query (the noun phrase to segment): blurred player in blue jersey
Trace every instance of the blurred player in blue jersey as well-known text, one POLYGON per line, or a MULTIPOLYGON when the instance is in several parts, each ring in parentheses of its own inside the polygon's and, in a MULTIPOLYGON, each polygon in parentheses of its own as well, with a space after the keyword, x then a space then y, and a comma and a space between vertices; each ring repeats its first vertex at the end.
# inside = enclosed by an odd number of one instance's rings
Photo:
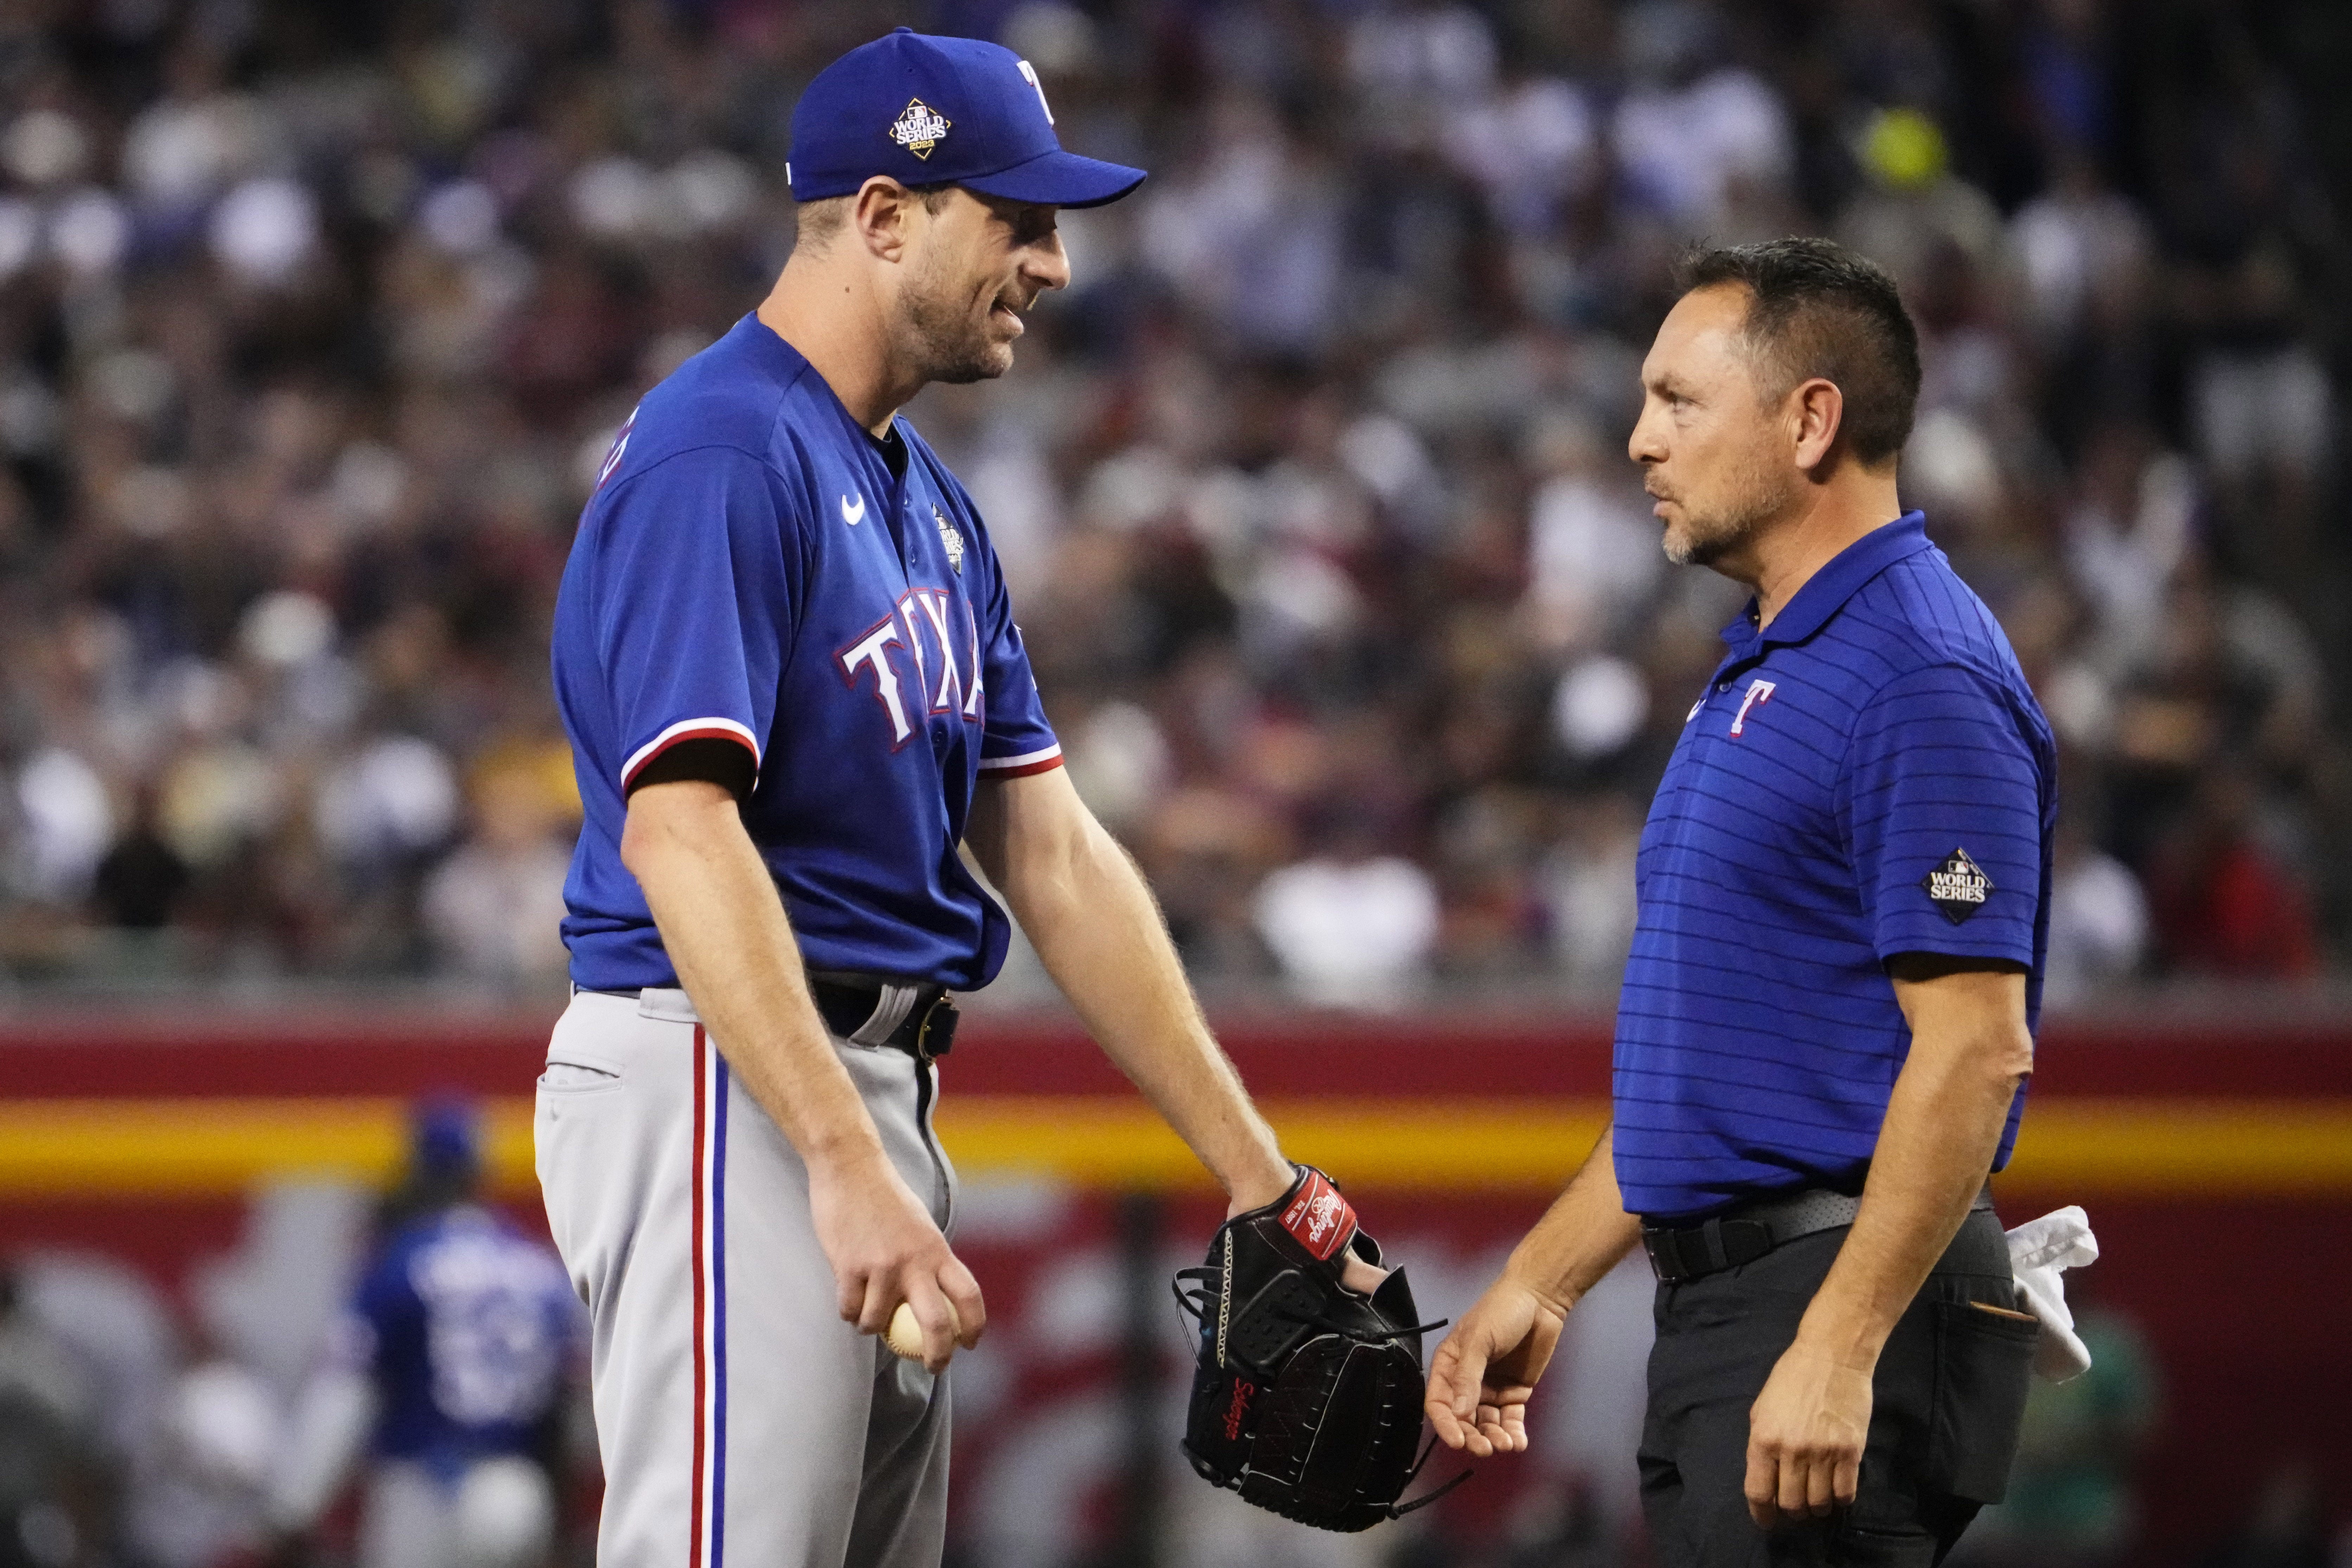
POLYGON ((948 993, 985 986, 1003 963, 1011 922, 961 853, 998 889, 1097 1040, 1198 1154, 1241 1210, 1282 1198, 1296 1176, 1203 1022, 1142 879, 1068 784, 985 526, 963 489, 898 411, 929 382, 972 383, 1007 371, 1030 307, 1070 279, 1055 212, 1117 200, 1144 174, 1062 151, 1035 71, 995 45, 898 31, 848 53, 814 79, 794 112, 788 178, 800 212, 795 248, 766 300, 644 398, 612 449, 581 523, 554 615, 552 671, 585 808, 563 925, 576 994, 553 1036, 538 1096, 538 1163, 555 1239, 593 1319, 593 1396, 607 1482, 599 1556, 608 1565, 931 1568, 942 1552, 949 1431, 948 1359, 985 1326, 981 1288, 950 1249, 955 1180, 931 1131, 934 1070, 956 1018, 948 993), (922 1361, 898 1361, 876 1338, 904 1304, 921 1329, 922 1361))
POLYGON ((274 1524, 295 1534, 313 1524, 364 1447, 369 1462, 360 1532, 359 1568, 540 1568, 552 1543, 556 1500, 548 1461, 557 1451, 567 1379, 579 1352, 581 1312, 560 1261, 551 1249, 475 1201, 479 1184, 478 1131, 471 1108, 447 1101, 424 1107, 416 1118, 407 1177, 386 1203, 378 1248, 366 1264, 326 1369, 306 1390, 295 1420, 296 1443, 269 1500, 274 1524))

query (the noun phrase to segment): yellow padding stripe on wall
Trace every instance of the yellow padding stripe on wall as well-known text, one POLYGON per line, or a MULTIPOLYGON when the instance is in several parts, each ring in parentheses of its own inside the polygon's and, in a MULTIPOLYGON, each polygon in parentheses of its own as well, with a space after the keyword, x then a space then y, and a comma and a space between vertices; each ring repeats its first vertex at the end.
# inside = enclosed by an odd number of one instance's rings
MULTIPOLYGON (((398 1169, 407 1144, 407 1101, 392 1099, 257 1099, 26 1101, 0 1103, 0 1196, 221 1195, 243 1193, 258 1180, 285 1175, 314 1174, 382 1182, 398 1169)), ((494 1184, 505 1190, 529 1190, 533 1182, 531 1101, 503 1098, 483 1103, 486 1163, 494 1184)))
MULTIPOLYGON (((405 1143, 405 1104, 390 1099, 128 1100, 0 1102, 0 1198, 234 1195, 261 1179, 313 1173, 380 1183, 397 1168, 405 1143)), ((2007 1182, 2080 1194, 2352 1194, 2352 1100, 2052 1099, 2032 1105, 2007 1182)), ((1444 1192, 1557 1190, 1600 1135, 1607 1108, 1600 1099, 1518 1101, 1397 1098, 1267 1101, 1265 1107, 1292 1156, 1328 1166, 1353 1186, 1444 1192)), ((1037 1173, 1087 1185, 1202 1188, 1207 1181, 1181 1142, 1133 1100, 974 1096, 944 1101, 938 1115, 942 1140, 966 1177, 1037 1173)), ((514 1194, 532 1184, 530 1101, 516 1097, 484 1103, 488 1162, 495 1185, 514 1194)))
MULTIPOLYGON (((2352 1194, 2352 1100, 2053 1100, 2032 1105, 2004 1183, 2076 1194, 2352 1194)), ((1558 1191, 1600 1137, 1608 1110, 1602 1100, 1508 1101, 1391 1099, 1265 1103, 1290 1156, 1325 1166, 1351 1185, 1441 1193, 1504 1190, 1558 1191)), ((1086 1184, 1205 1186, 1206 1179, 1181 1143, 1149 1110, 1129 1102, 1108 1101, 1094 1114, 1074 1114, 1068 1100, 1003 1099, 941 1102, 940 1136, 961 1171, 1031 1169, 1086 1184)))

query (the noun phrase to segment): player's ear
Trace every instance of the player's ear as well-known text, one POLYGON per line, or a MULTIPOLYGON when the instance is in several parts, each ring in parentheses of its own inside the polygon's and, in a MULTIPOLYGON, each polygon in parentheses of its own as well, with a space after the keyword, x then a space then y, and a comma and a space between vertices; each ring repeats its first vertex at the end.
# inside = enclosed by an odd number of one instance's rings
POLYGON ((1843 396, 1840 387, 1827 378, 1812 377, 1802 382, 1790 393, 1783 408, 1794 440, 1792 456, 1798 468, 1819 476, 1842 426, 1843 396))
POLYGON ((910 210, 919 199, 905 186, 886 176, 874 176, 865 181, 853 200, 849 226, 868 253, 879 260, 899 260, 909 239, 910 210))

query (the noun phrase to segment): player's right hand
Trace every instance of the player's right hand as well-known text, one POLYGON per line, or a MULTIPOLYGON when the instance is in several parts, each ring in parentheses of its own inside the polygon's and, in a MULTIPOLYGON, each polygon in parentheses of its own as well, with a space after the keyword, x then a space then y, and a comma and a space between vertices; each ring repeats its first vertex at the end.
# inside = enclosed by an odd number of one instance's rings
POLYGON ((1450 1447, 1484 1458, 1497 1452, 1524 1451, 1528 1447, 1526 1405, 1555 1350, 1565 1321, 1566 1307, 1517 1279, 1507 1270, 1460 1319, 1433 1356, 1428 1374, 1425 1410, 1438 1436, 1450 1447))
POLYGON ((977 1279, 953 1254, 940 1230, 886 1156, 877 1150, 859 1160, 811 1162, 811 1204, 816 1233, 835 1277, 840 1315, 866 1334, 882 1335, 900 1301, 908 1304, 923 1331, 925 1366, 936 1373, 945 1368, 956 1347, 976 1345, 985 1326, 986 1311, 977 1279))

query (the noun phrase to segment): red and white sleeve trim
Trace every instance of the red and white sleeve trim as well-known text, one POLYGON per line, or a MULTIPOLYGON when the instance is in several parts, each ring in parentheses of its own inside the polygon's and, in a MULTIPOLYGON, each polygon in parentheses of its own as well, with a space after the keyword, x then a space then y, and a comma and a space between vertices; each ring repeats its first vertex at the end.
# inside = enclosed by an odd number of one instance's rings
POLYGON ((758 742, 747 726, 724 717, 709 717, 682 721, 667 727, 631 755, 622 770, 622 785, 625 793, 648 763, 676 744, 693 739, 719 739, 734 741, 749 749, 752 757, 755 779, 761 761, 758 742))
POLYGON ((1044 749, 1014 756, 997 758, 983 758, 978 765, 982 774, 998 778, 1013 778, 1039 773, 1063 765, 1064 759, 1061 746, 1057 742, 1044 749))

